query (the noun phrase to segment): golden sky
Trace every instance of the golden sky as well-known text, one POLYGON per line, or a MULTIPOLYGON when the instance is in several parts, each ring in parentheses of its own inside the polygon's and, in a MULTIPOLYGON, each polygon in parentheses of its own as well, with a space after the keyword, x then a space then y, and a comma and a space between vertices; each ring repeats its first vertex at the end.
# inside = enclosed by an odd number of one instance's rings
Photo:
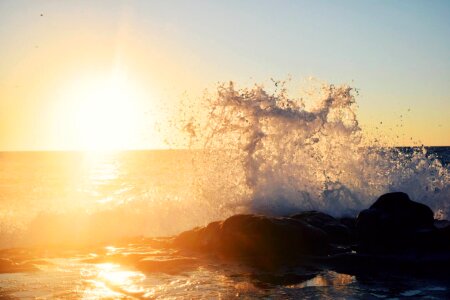
POLYGON ((206 88, 214 87, 217 82, 233 80, 242 86, 270 82, 270 78, 284 79, 290 75, 296 81, 311 76, 336 84, 347 83, 358 88, 359 119, 367 135, 385 135, 396 144, 450 145, 450 41, 450 8, 445 1, 426 6, 418 2, 379 4, 372 3, 335 5, 328 2, 288 1, 282 5, 275 1, 222 2, 144 1, 21 1, 3 0, 0 6, 0 150, 44 150, 165 148, 164 135, 157 129, 165 126, 178 100, 184 93, 196 98, 206 88))

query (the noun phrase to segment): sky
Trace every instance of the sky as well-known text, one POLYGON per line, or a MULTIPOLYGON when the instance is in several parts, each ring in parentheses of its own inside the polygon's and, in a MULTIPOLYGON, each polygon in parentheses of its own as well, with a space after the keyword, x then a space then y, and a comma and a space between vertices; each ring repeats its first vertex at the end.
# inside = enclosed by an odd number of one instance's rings
POLYGON ((280 79, 292 78, 293 94, 304 79, 311 77, 334 84, 348 84, 357 89, 358 116, 366 135, 385 135, 397 145, 450 145, 450 1, 157 1, 44 1, 0 0, 0 150, 75 150, 93 147, 118 148, 166 148, 158 128, 163 127, 179 97, 198 97, 205 88, 213 89, 215 84, 232 80, 242 87, 251 86, 255 83, 269 84, 271 78, 280 79))

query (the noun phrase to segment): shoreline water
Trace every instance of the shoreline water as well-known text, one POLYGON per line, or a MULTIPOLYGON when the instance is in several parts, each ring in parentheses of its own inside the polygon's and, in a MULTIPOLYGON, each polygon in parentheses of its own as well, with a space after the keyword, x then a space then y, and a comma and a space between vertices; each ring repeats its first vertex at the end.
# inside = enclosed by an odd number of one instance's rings
MULTIPOLYGON (((11 249, 0 251, 0 296, 12 299, 29 297, 87 299, 94 298, 134 299, 150 299, 172 297, 226 297, 241 297, 256 299, 267 297, 284 298, 319 298, 323 296, 353 298, 432 297, 443 300, 450 295, 448 277, 450 265, 449 245, 444 245, 443 252, 437 251, 428 243, 431 252, 398 243, 403 252, 356 254, 349 246, 346 253, 338 245, 339 253, 323 255, 316 252, 302 252, 312 250, 309 243, 317 243, 317 237, 307 240, 301 230, 312 230, 304 224, 313 224, 334 238, 338 237, 343 224, 350 224, 348 220, 338 221, 319 212, 304 212, 291 217, 292 222, 301 225, 290 237, 272 226, 291 230, 293 226, 286 223, 286 218, 269 218, 247 215, 235 216, 221 223, 222 231, 228 226, 233 229, 226 234, 237 234, 233 237, 220 237, 221 233, 207 232, 213 223, 202 229, 193 229, 174 238, 141 238, 125 240, 106 245, 75 247, 71 246, 11 249), (293 237, 304 236, 299 248, 294 247, 293 237), (223 245, 215 249, 214 235, 223 245), (240 224, 224 225, 234 218, 240 224), (231 247, 235 249, 230 252, 223 247, 231 247), (285 241, 287 248, 279 248, 285 241), (281 251, 279 261, 276 251, 281 251), (282 238, 277 243, 273 238, 282 238), (257 262, 257 257, 265 259, 257 262), (21 283, 26 284, 25 288, 21 287, 21 283), (192 235, 201 234, 192 239, 192 235)), ((409 219, 408 214, 400 216, 410 209, 416 210, 414 202, 403 202, 396 193, 389 203, 400 201, 402 209, 383 208, 393 213, 392 217, 409 219)), ((422 236, 422 229, 406 228, 401 225, 400 230, 416 230, 422 236)), ((381 222, 388 222, 394 231, 399 230, 383 217, 381 222)), ((347 245, 354 243, 341 237, 340 241, 347 245)), ((448 235, 450 226, 439 230, 448 235)), ((409 226, 414 226, 418 218, 413 218, 409 226)), ((440 237, 433 237, 439 245, 440 237)))

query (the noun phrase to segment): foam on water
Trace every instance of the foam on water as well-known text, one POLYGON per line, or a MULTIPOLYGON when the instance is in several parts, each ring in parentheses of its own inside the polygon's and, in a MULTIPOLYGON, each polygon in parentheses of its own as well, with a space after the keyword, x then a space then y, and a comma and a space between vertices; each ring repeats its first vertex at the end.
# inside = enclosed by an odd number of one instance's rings
POLYGON ((408 154, 398 149, 364 141, 362 131, 357 118, 354 93, 350 86, 323 85, 311 95, 315 102, 311 108, 306 108, 304 99, 290 99, 283 87, 270 94, 259 85, 249 89, 236 89, 233 83, 220 85, 216 95, 206 99, 207 106, 203 110, 205 116, 196 118, 197 122, 190 121, 185 125, 186 132, 190 135, 191 145, 204 151, 196 162, 204 167, 200 169, 198 189, 207 193, 207 198, 227 215, 241 211, 280 215, 293 213, 299 210, 316 209, 338 216, 347 215, 353 216, 360 210, 366 208, 381 194, 394 191, 406 191, 414 200, 427 204, 443 218, 449 215, 449 170, 438 160, 427 155, 425 148, 418 148, 408 154))

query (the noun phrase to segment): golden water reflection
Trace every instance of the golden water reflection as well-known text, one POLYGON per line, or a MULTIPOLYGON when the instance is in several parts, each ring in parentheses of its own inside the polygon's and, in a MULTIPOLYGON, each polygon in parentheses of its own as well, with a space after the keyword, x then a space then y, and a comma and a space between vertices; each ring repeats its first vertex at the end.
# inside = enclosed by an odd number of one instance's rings
POLYGON ((119 177, 120 172, 117 159, 118 153, 112 152, 86 152, 84 155, 84 166, 87 172, 86 181, 84 185, 88 190, 89 194, 96 199, 96 203, 102 204, 111 202, 115 199, 117 195, 125 190, 116 184, 119 177))
POLYGON ((153 291, 144 288, 143 283, 146 278, 146 276, 140 272, 136 271, 122 269, 121 265, 110 263, 103 263, 94 265, 81 270, 81 275, 84 281, 85 285, 82 295, 82 299, 86 299, 121 298, 148 298, 153 291))
POLYGON ((332 271, 327 271, 301 283, 289 286, 289 288, 293 288, 298 289, 296 288, 315 287, 319 287, 334 286, 335 288, 344 287, 357 281, 356 280, 355 276, 350 275, 336 272, 332 271))
POLYGON ((118 153, 110 152, 86 152, 85 155, 85 163, 89 170, 90 175, 90 179, 101 182, 102 181, 115 180, 118 176, 118 167, 116 163, 118 153))

